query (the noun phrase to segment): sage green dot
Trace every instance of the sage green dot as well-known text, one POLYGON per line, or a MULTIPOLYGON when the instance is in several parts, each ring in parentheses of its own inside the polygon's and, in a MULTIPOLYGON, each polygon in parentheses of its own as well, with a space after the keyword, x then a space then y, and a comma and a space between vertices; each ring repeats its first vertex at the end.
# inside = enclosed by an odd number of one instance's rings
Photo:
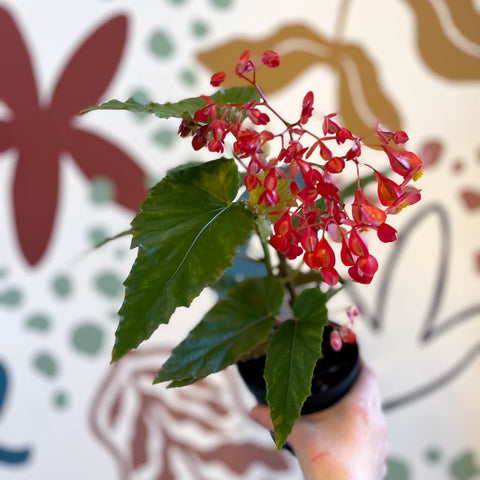
POLYGON ((142 103, 146 103, 150 101, 149 97, 146 92, 146 91, 141 88, 136 88, 138 89, 134 89, 130 96, 135 100, 138 102, 142 103))
POLYGON ((72 345, 78 352, 89 355, 96 355, 100 350, 103 343, 103 332, 96 324, 90 323, 85 323, 75 328, 72 334, 72 345))
POLYGON ((112 200, 115 196, 115 187, 112 181, 105 177, 98 177, 93 179, 91 183, 90 199, 93 203, 98 204, 103 204, 108 202, 112 200))
POLYGON ((115 297, 122 293, 123 288, 122 286, 122 282, 119 277, 115 273, 109 272, 102 272, 96 276, 94 280, 95 286, 101 293, 108 297, 115 297))
POLYGON ((195 86, 197 82, 197 78, 195 74, 192 70, 188 69, 186 69, 181 72, 180 73, 180 80, 187 86, 195 86))
POLYGON ((58 297, 62 298, 66 298, 71 294, 72 288, 72 283, 69 277, 63 274, 61 274, 54 278, 53 282, 53 286, 54 292, 58 297))
POLYGON ((49 378, 53 378, 57 374, 58 370, 57 363, 53 356, 48 353, 39 353, 34 357, 33 361, 33 365, 36 370, 44 376, 49 378))
POLYGON ((0 268, 0 279, 7 276, 8 270, 5 268, 0 268))
POLYGON ((170 2, 171 3, 175 5, 180 5, 186 3, 186 0, 169 0, 170 2))
POLYGON ((13 287, 0 292, 0 304, 4 304, 6 306, 11 307, 15 307, 19 306, 22 300, 22 294, 17 288, 13 287))
POLYGON ((200 38, 205 36, 209 33, 209 29, 208 24, 200 20, 198 20, 193 23, 191 28, 192 30, 193 35, 200 38))
POLYGON ((438 463, 442 458, 442 454, 441 452, 438 448, 432 447, 425 452, 425 458, 428 462, 433 463, 438 463))
POLYGON ((232 0, 210 0, 213 6, 217 8, 225 9, 231 7, 231 6, 233 2, 232 0))
POLYGON ((31 329, 42 332, 50 330, 51 322, 47 315, 42 313, 35 313, 30 315, 26 319, 26 326, 31 329))
POLYGON ((410 471, 406 463, 400 460, 396 459, 388 458, 386 464, 387 462, 387 473, 383 480, 410 480, 411 478, 410 471))
POLYGON ((176 132, 170 129, 163 128, 158 130, 154 133, 152 138, 155 143, 163 148, 167 148, 171 147, 174 143, 176 139, 176 132))
POLYGON ((149 46, 151 51, 155 56, 159 57, 164 58, 168 57, 172 55, 174 49, 173 44, 168 35, 163 31, 157 31, 150 36, 149 46))
MULTIPOLYGON (((149 96, 144 90, 140 89, 137 89, 132 92, 131 97, 133 97, 136 101, 140 103, 145 104, 149 103, 151 101, 149 96)), ((150 117, 151 115, 147 113, 141 112, 135 112, 135 116, 138 120, 142 120, 142 121, 150 117)))
POLYGON ((114 258, 120 260, 125 258, 128 252, 129 251, 123 248, 118 248, 120 249, 116 249, 114 253, 114 258))
POLYGON ((52 402, 54 407, 58 409, 63 409, 67 407, 69 402, 68 394, 66 392, 62 391, 58 391, 53 394, 52 402))
POLYGON ((101 227, 94 227, 89 230, 88 235, 90 241, 93 246, 99 245, 101 243, 106 239, 108 238, 108 235, 106 231, 101 227))
POLYGON ((453 477, 458 480, 468 480, 472 479, 478 475, 476 474, 480 474, 480 467, 476 461, 474 454, 471 452, 465 452, 451 462, 449 470, 453 477))

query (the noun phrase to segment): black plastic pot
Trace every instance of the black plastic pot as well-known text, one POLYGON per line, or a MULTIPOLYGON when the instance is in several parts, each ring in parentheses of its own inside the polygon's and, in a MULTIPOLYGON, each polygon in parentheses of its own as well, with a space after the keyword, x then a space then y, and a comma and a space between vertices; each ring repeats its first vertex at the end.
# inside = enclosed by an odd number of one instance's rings
MULTIPOLYGON (((322 349, 323 356, 317 363, 314 370, 312 381, 311 394, 306 400, 300 413, 303 415, 319 411, 330 407, 343 397, 350 389, 354 383, 359 373, 360 367, 359 351, 357 344, 344 344, 339 352, 334 351, 331 347, 329 339, 331 327, 327 326, 324 330, 322 349)), ((265 356, 236 363, 240 374, 249 389, 259 403, 266 404, 266 384, 263 376, 265 365, 265 356)))

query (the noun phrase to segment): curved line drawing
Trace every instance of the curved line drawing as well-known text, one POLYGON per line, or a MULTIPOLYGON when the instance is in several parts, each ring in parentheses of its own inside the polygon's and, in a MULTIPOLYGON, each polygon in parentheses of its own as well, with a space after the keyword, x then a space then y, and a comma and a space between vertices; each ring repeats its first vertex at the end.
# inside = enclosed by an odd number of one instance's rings
POLYGON ((445 373, 422 387, 382 403, 382 407, 386 412, 403 406, 420 399, 434 392, 454 380, 467 369, 468 366, 476 359, 477 355, 480 355, 480 342, 468 352, 455 366, 445 373))
MULTIPOLYGON (((384 327, 386 305, 393 287, 393 273, 400 262, 405 248, 406 242, 415 230, 428 218, 432 216, 438 220, 440 227, 439 244, 438 265, 433 290, 425 316, 421 323, 419 334, 419 339, 421 346, 427 346, 437 339, 468 321, 474 320, 480 313, 480 302, 465 307, 455 313, 444 318, 440 318, 442 301, 444 294, 450 258, 451 246, 451 233, 448 215, 441 204, 432 204, 425 207, 417 213, 403 229, 391 254, 387 260, 384 270, 384 275, 379 286, 373 311, 369 310, 359 294, 352 285, 347 285, 347 292, 363 313, 364 319, 371 330, 381 332, 384 327)), ((385 410, 392 410, 418 400, 434 392, 452 382, 470 366, 480 354, 480 341, 478 341, 459 359, 443 373, 428 381, 423 385, 384 401, 385 410)))

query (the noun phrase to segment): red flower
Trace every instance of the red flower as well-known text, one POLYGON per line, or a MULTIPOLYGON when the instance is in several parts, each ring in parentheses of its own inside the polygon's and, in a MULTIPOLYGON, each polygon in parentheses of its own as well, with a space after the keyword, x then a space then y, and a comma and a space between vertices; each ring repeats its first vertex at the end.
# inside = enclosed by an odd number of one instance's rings
POLYGON ((412 152, 392 148, 384 145, 384 149, 388 156, 392 168, 395 172, 404 177, 404 181, 408 181, 412 179, 417 179, 421 174, 421 170, 423 165, 422 162, 416 154, 412 152))
POLYGON ((301 124, 306 124, 311 117, 313 112, 313 107, 314 95, 312 91, 308 91, 303 100, 300 121, 301 124))
POLYGON ((274 51, 268 50, 263 52, 261 59, 262 63, 271 68, 275 68, 279 66, 280 61, 278 53, 274 51))
POLYGON ((121 57, 126 35, 126 16, 114 17, 99 28, 80 46, 68 63, 57 82, 52 95, 50 104, 42 104, 39 98, 31 61, 25 45, 13 19, 5 8, 0 8, 0 63, 3 68, 0 77, 0 97, 13 113, 11 120, 0 123, 0 151, 15 148, 18 153, 14 176, 13 191, 14 218, 20 247, 29 264, 34 265, 41 259, 48 245, 54 224, 58 203, 61 153, 69 153, 85 176, 90 179, 100 176, 109 178, 115 183, 117 195, 114 201, 130 209, 136 210, 145 194, 144 173, 138 165, 119 148, 96 134, 79 128, 74 124, 75 116, 85 108, 98 103, 113 77, 121 57))
POLYGON ((223 71, 219 72, 218 72, 212 75, 210 82, 210 83, 213 87, 217 87, 221 85, 224 81, 226 77, 226 73, 223 71))
POLYGON ((245 76, 245 74, 254 69, 254 65, 252 61, 250 59, 250 51, 246 50, 241 55, 236 67, 236 74, 241 78, 245 76))

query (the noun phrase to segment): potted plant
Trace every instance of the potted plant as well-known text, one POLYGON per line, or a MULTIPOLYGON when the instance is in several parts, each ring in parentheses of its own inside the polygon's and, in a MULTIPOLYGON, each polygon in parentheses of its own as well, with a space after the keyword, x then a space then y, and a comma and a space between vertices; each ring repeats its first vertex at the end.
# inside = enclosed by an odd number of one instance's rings
MULTIPOLYGON (((333 352, 354 348, 350 371, 358 366, 355 339, 348 322, 344 325, 333 324, 328 318, 327 301, 348 281, 370 284, 379 265, 367 245, 364 232, 373 231, 381 242, 394 242, 397 231, 387 223, 387 217, 420 200, 420 191, 409 184, 421 175, 422 163, 416 155, 399 147, 409 139, 404 132, 392 132, 377 126, 374 144, 367 142, 339 124, 333 114, 325 116, 320 133, 308 128, 314 109, 314 96, 311 91, 305 95, 296 120, 288 121, 270 104, 256 81, 256 70, 249 51, 241 54, 235 73, 244 82, 243 86, 218 91, 214 94, 165 104, 111 101, 90 109, 119 109, 151 113, 161 118, 177 117, 181 120, 179 131, 180 137, 191 137, 193 150, 205 148, 221 157, 212 161, 183 165, 172 170, 150 190, 132 224, 132 248, 138 248, 137 257, 125 284, 125 300, 119 312, 120 317, 112 357, 115 361, 148 339, 160 324, 166 324, 177 307, 188 306, 205 288, 222 282, 223 296, 174 350, 155 378, 154 383, 169 381, 169 387, 185 386, 238 362, 263 357, 261 380, 266 382, 266 401, 270 407, 277 447, 283 446, 311 391, 314 369, 326 348, 333 352), (249 241, 258 243, 260 255, 250 260, 264 265, 265 275, 238 281, 223 274, 238 255, 250 255, 238 249, 249 241), (376 149, 386 161, 379 169, 363 161, 365 150, 376 149), (368 172, 367 181, 376 184, 376 201, 365 193, 362 171, 368 172), (398 180, 392 180, 384 171, 386 165, 398 180), (353 182, 347 187, 343 179, 353 175, 353 182), (345 269, 341 276, 337 268, 340 262, 345 269)), ((280 62, 277 52, 265 51, 260 58, 267 67, 275 68, 280 62)), ((225 77, 224 71, 212 75, 211 84, 219 88, 225 77)), ((359 313, 350 308, 349 319, 359 313)))

